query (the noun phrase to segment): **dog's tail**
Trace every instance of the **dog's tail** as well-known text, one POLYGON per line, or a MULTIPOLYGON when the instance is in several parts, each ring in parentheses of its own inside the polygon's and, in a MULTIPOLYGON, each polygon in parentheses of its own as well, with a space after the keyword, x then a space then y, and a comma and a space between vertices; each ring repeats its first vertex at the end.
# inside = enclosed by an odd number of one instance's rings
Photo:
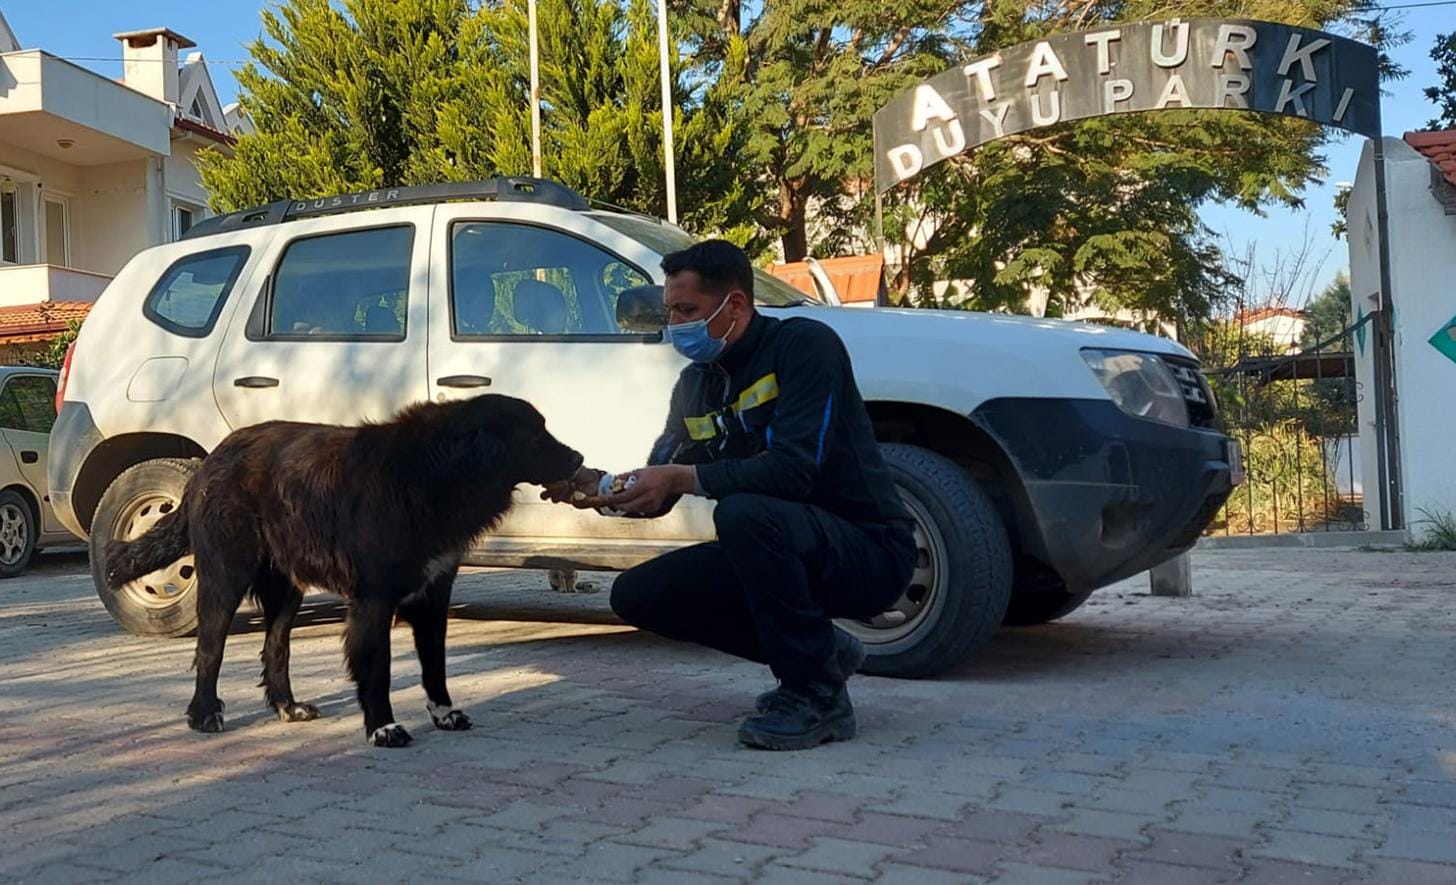
POLYGON ((106 582, 113 591, 134 580, 166 566, 191 552, 185 492, 181 503, 159 520, 141 537, 131 540, 112 540, 106 545, 105 558, 106 582))

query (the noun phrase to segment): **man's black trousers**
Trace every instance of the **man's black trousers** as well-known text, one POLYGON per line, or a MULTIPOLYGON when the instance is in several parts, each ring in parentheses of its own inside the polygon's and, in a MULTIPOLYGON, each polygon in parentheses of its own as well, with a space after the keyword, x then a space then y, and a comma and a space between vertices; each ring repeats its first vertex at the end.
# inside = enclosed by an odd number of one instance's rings
POLYGON ((916 556, 912 535, 902 530, 854 524, 815 506, 761 495, 735 494, 720 500, 714 512, 718 541, 675 551, 622 573, 612 586, 611 607, 625 622, 670 638, 694 642, 770 666, 777 679, 797 687, 838 686, 844 678, 835 664, 834 618, 867 618, 888 609, 908 587, 916 556))

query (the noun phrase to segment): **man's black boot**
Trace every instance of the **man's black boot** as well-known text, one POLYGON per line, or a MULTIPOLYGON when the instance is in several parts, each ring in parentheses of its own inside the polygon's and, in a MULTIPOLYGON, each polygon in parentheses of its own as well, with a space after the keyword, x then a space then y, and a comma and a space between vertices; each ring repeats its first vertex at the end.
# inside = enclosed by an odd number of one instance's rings
MULTIPOLYGON (((844 681, 856 673, 867 657, 867 652, 862 642, 848 633, 836 627, 835 631, 836 645, 836 664, 838 668, 840 680, 844 681)), ((762 714, 768 710, 773 697, 780 691, 782 687, 776 687, 758 695, 755 702, 755 711, 762 714)))
POLYGON ((780 687, 768 704, 768 709, 745 720, 738 731, 739 741, 750 747, 771 750, 804 750, 832 741, 846 741, 854 737, 857 729, 854 711, 845 686, 797 686, 786 684, 780 687))

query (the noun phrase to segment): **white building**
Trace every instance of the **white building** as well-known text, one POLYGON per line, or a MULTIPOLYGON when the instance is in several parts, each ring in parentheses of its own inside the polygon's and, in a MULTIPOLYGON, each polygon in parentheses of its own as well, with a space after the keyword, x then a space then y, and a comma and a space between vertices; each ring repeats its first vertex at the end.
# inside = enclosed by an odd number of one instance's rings
POLYGON ((1302 311, 1279 306, 1267 306, 1238 312, 1235 317, 1246 333, 1268 341, 1279 352, 1295 353, 1300 350, 1308 319, 1302 311))
POLYGON ((118 82, 37 48, 24 48, 0 13, 0 307, 94 300, 110 278, 139 250, 174 239, 194 221, 208 214, 195 162, 197 151, 210 147, 230 152, 237 134, 251 127, 236 107, 222 107, 201 53, 178 55, 196 44, 166 28, 116 34, 125 69, 118 82))
MULTIPOLYGON (((1385 138, 1390 254, 1391 297, 1394 307, 1394 353, 1399 451, 1392 454, 1400 466, 1403 503, 1400 515, 1419 537, 1424 514, 1456 514, 1456 459, 1451 458, 1451 445, 1456 436, 1456 409, 1452 409, 1452 390, 1456 385, 1456 132, 1408 133, 1404 139, 1385 138)), ((1379 308, 1380 282, 1372 142, 1366 144, 1348 206, 1352 307, 1357 323, 1379 308)), ((1374 325, 1368 323, 1355 332, 1357 371, 1367 393, 1359 398, 1360 459, 1370 524, 1378 526, 1379 451, 1375 410, 1374 325)))

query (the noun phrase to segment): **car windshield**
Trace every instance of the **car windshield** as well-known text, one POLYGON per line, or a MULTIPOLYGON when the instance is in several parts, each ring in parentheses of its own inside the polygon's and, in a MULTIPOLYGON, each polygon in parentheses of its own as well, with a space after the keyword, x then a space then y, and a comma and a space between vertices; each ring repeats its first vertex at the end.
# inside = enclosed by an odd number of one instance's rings
MULTIPOLYGON (((693 245, 696 240, 675 226, 636 216, 610 212, 593 213, 595 219, 664 255, 693 245)), ((824 303, 816 297, 800 290, 759 268, 754 267, 755 302, 770 307, 787 307, 801 305, 816 305, 824 303)))

